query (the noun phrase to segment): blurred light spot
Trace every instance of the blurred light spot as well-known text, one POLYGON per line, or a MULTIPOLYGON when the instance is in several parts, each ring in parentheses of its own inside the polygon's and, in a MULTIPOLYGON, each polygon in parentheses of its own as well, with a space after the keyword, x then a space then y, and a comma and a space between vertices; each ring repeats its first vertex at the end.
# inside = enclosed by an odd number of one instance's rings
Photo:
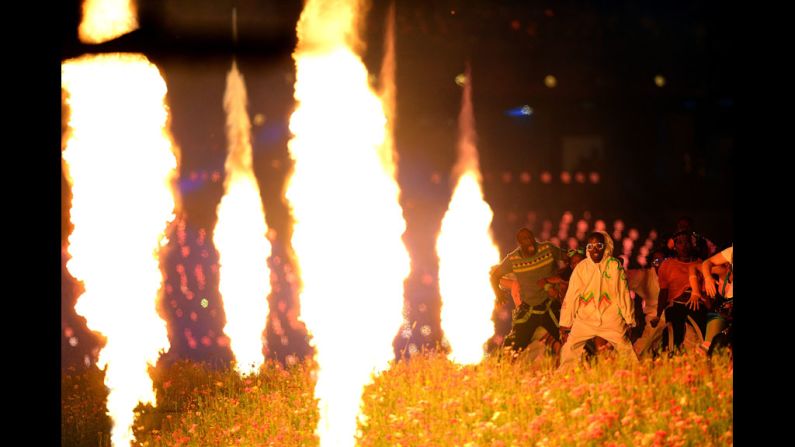
POLYGON ((209 301, 205 298, 203 298, 200 303, 201 305, 201 307, 206 308, 208 307, 209 301))
POLYGON ((548 184, 550 183, 552 179, 552 174, 547 171, 543 171, 540 176, 542 183, 548 184))
POLYGON ((555 15, 554 9, 548 8, 544 10, 544 15, 548 17, 554 17, 555 15))
POLYGON ((525 184, 529 184, 531 180, 531 176, 529 172, 525 171, 524 171, 520 173, 520 177, 519 178, 521 183, 525 184))
POLYGON ((549 88, 553 88, 557 86, 557 80, 555 76, 553 75, 549 75, 545 76, 544 81, 545 86, 549 88))
POLYGON ((416 344, 411 343, 413 344, 409 344, 408 348, 408 352, 412 355, 414 355, 418 353, 418 349, 416 345, 416 344))
POLYGON ((649 233, 648 238, 652 240, 653 241, 657 239, 658 235, 656 230, 652 229, 649 233))
POLYGON ((585 182, 585 174, 582 172, 576 172, 575 175, 575 179, 577 183, 584 184, 585 182))
POLYGON ((510 183, 512 180, 512 173, 506 171, 501 174, 501 178, 504 184, 505 183, 510 183))
POLYGON ((74 347, 78 345, 78 338, 75 336, 71 336, 68 341, 70 346, 74 347))
POLYGON ((624 238, 622 242, 624 251, 627 252, 631 252, 634 243, 631 239, 627 237, 628 238, 624 238))
POLYGON ((255 126, 259 126, 265 123, 266 119, 265 115, 261 113, 258 113, 254 115, 253 123, 255 126))
POLYGON ((571 181, 571 174, 567 171, 562 171, 560 175, 561 182, 565 184, 569 184, 571 181))
POLYGON ((405 326, 401 331, 401 337, 407 339, 411 338, 412 332, 411 328, 409 327, 405 328, 405 326))
POLYGON ((606 229, 606 225, 604 221, 600 219, 595 222, 594 227, 595 231, 603 231, 606 229))
POLYGON ((521 25, 519 20, 514 19, 514 20, 511 21, 511 27, 514 31, 518 31, 520 29, 521 25))
POLYGON ((579 242, 577 238, 573 237, 569 237, 567 241, 567 245, 568 249, 577 249, 579 245, 579 242))
POLYGON ((666 80, 664 76, 659 74, 654 77, 654 82, 657 87, 664 87, 666 84, 666 80))
POLYGON ((630 228, 628 235, 631 240, 636 241, 639 237, 639 231, 635 228, 630 228))
POLYGON ((430 335, 432 331, 431 327, 428 325, 423 325, 421 328, 421 334, 426 337, 430 335))
POLYGON ((438 184, 437 185, 441 183, 441 175, 437 172, 433 172, 430 179, 431 183, 436 184, 438 184))
POLYGON ((460 86, 464 86, 466 82, 466 75, 462 73, 460 74, 458 74, 455 78, 455 83, 460 86))
POLYGON ((91 359, 89 355, 87 354, 85 355, 84 356, 84 364, 87 368, 88 367, 91 365, 91 359))
POLYGON ((598 172, 597 172, 594 171, 589 174, 589 178, 592 184, 598 184, 600 180, 600 176, 598 172))
POLYGON ((282 335, 280 338, 280 342, 282 346, 286 346, 289 344, 289 340, 287 336, 286 335, 282 335))
POLYGON ((275 159, 271 161, 271 166, 272 168, 277 170, 280 169, 281 165, 281 161, 279 159, 275 159))
POLYGON ((520 106, 509 109, 505 111, 505 115, 516 117, 524 117, 531 116, 534 112, 533 108, 526 104, 521 106, 520 106))
POLYGON ((427 305, 425 303, 421 303, 418 307, 419 312, 421 312, 422 313, 427 311, 427 305))

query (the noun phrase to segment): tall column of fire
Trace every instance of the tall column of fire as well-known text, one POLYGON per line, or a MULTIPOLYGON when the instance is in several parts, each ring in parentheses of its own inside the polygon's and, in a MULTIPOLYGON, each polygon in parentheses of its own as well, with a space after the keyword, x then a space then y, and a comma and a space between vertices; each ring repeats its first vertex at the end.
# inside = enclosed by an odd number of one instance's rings
POLYGON ((223 298, 226 323, 224 330, 230 340, 230 347, 235 357, 235 369, 244 374, 255 372, 263 363, 264 332, 269 312, 267 297, 271 290, 269 269, 266 262, 271 253, 271 245, 266 236, 268 230, 258 184, 253 169, 252 151, 245 85, 243 78, 234 62, 228 74, 224 103, 227 114, 227 129, 228 152, 225 166, 226 174, 224 185, 225 191, 217 210, 218 219, 212 236, 219 255, 219 290, 223 298))
MULTIPOLYGON (((133 437, 134 409, 139 402, 156 404, 153 385, 147 370, 169 346, 166 323, 156 311, 163 280, 159 259, 160 249, 166 245, 165 230, 174 218, 178 199, 175 188, 179 155, 168 130, 169 111, 166 102, 167 86, 157 67, 141 54, 85 55, 62 63, 62 86, 68 110, 68 129, 64 137, 63 166, 72 194, 70 217, 73 229, 68 238, 68 271, 83 284, 84 293, 78 297, 74 310, 86 319, 87 327, 104 337, 105 343, 99 354, 98 367, 105 369, 105 384, 108 389, 107 410, 113 422, 111 441, 113 445, 129 445, 133 437)), ((130 0, 87 0, 83 6, 83 19, 79 27, 79 37, 85 43, 100 43, 131 31, 139 26, 130 0)))
POLYGON ((394 356, 392 342, 402 322, 404 282, 410 267, 409 257, 401 238, 405 230, 395 173, 393 154, 385 148, 387 121, 383 104, 368 83, 368 72, 357 52, 362 46, 357 33, 365 3, 352 0, 308 0, 297 25, 298 44, 293 56, 296 64, 295 98, 298 104, 290 120, 291 140, 288 148, 295 167, 286 191, 294 222, 292 242, 301 277, 301 317, 310 333, 316 351, 317 375, 315 394, 319 400, 320 419, 317 431, 321 446, 342 446, 354 444, 362 390, 375 373, 385 369, 394 356))
POLYGON ((155 364, 161 352, 169 349, 166 323, 158 314, 156 309, 163 278, 159 263, 159 249, 166 243, 164 233, 175 212, 174 180, 177 167, 175 149, 167 130, 168 112, 165 102, 166 85, 157 68, 142 55, 112 54, 69 60, 62 65, 62 82, 69 107, 69 133, 63 155, 64 164, 72 194, 70 213, 73 230, 69 237, 69 272, 84 285, 85 292, 77 299, 75 311, 86 318, 87 326, 105 337, 106 343, 100 352, 98 366, 106 369, 105 384, 109 390, 107 409, 113 421, 111 439, 114 445, 128 445, 132 438, 133 410, 138 402, 155 403, 152 383, 147 367, 155 364))
POLYGON ((458 158, 451 177, 455 185, 448 208, 443 218, 435 249, 439 260, 439 287, 442 301, 440 323, 450 348, 449 358, 459 363, 472 364, 480 362, 485 354, 484 345, 494 332, 491 316, 494 307, 493 294, 489 280, 490 267, 499 262, 499 253, 490 229, 493 213, 483 196, 482 183, 477 150, 473 103, 471 98, 472 84, 471 74, 468 67, 465 77, 459 123, 458 158))

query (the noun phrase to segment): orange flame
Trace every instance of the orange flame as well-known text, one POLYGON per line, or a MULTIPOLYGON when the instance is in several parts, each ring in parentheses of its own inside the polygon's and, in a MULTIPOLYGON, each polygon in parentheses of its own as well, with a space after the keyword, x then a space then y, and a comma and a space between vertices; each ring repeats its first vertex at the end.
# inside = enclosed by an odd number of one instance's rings
POLYGON ((85 291, 78 299, 74 310, 86 318, 87 326, 107 338, 99 357, 98 366, 106 369, 105 383, 109 390, 107 407, 114 424, 110 440, 116 445, 129 445, 132 438, 133 410, 138 402, 154 403, 155 397, 147 367, 155 364, 160 353, 169 349, 166 322, 159 317, 156 305, 163 279, 159 264, 159 251, 166 243, 164 231, 175 216, 176 201, 173 186, 178 164, 176 150, 167 129, 168 111, 165 101, 166 85, 157 68, 142 55, 109 54, 101 56, 88 56, 67 61, 62 66, 62 83, 69 108, 69 129, 63 157, 66 174, 73 195, 70 212, 73 230, 68 239, 71 258, 67 264, 68 271, 84 285, 85 291))
POLYGON ((265 262, 271 253, 271 244, 265 236, 268 230, 258 184, 252 167, 252 149, 250 139, 250 123, 246 108, 247 100, 244 80, 234 63, 228 75, 224 104, 227 114, 227 136, 229 147, 226 165, 225 193, 218 207, 218 220, 215 227, 213 239, 219 254, 219 289, 222 295, 227 322, 224 329, 230 340, 230 347, 236 359, 236 369, 243 374, 255 372, 263 364, 263 333, 269 312, 267 297, 271 290, 269 279, 271 274, 265 262))
POLYGON ((137 16, 134 3, 130 0, 86 0, 83 4, 83 17, 78 29, 78 37, 82 42, 96 44, 111 40, 138 28, 137 16))
POLYGON ((394 139, 394 133, 396 117, 396 83, 395 76, 397 63, 395 51, 395 4, 391 3, 388 11, 386 25, 384 52, 380 74, 380 83, 379 96, 382 100, 384 111, 387 121, 385 137, 385 142, 382 146, 381 156, 383 157, 382 163, 391 170, 388 175, 395 177, 395 169, 397 162, 397 154, 395 150, 394 139))
POLYGON ((298 45, 293 56, 296 62, 295 98, 299 104, 290 119, 291 140, 288 147, 295 166, 286 190, 294 221, 292 243, 302 278, 301 317, 312 336, 318 368, 315 395, 319 400, 320 419, 317 431, 321 446, 354 445, 362 388, 372 380, 372 375, 386 368, 394 357, 392 342, 402 322, 403 284, 409 272, 409 257, 401 238, 405 230, 392 152, 385 148, 387 119, 381 102, 368 83, 368 71, 352 48, 357 41, 355 26, 361 15, 360 1, 308 0, 297 26, 298 45))
POLYGON ((488 277, 490 267, 499 261, 499 251, 494 241, 490 227, 494 213, 483 197, 477 150, 473 107, 471 99, 471 76, 467 69, 459 121, 458 161, 452 172, 456 183, 447 212, 443 218, 437 241, 436 249, 439 260, 439 286, 442 299, 440 322, 451 350, 448 356, 451 360, 465 364, 479 363, 484 355, 484 344, 493 333, 494 328, 491 319, 493 308, 493 294, 488 277))

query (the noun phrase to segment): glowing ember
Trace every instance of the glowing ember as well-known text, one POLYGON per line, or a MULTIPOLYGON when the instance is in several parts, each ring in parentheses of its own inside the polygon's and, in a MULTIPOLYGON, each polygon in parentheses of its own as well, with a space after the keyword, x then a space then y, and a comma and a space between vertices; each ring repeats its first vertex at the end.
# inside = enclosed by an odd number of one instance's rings
POLYGON ((385 146, 387 120, 381 102, 368 84, 368 71, 352 47, 358 42, 356 33, 360 2, 308 0, 297 25, 298 45, 294 55, 296 70, 295 96, 298 105, 289 122, 293 138, 288 145, 295 168, 286 190, 294 221, 292 243, 298 262, 303 286, 301 294, 301 316, 312 336, 318 368, 315 395, 319 400, 320 419, 317 431, 321 446, 342 446, 354 444, 362 390, 374 373, 385 369, 394 356, 392 342, 402 322, 403 284, 409 272, 409 257, 401 238, 406 226, 399 203, 399 189, 394 177, 395 167, 392 153, 385 146))
POLYGON ((229 336, 231 349, 236 359, 236 369, 243 374, 256 371, 263 362, 263 334, 269 313, 267 297, 271 290, 269 279, 271 274, 265 262, 271 253, 271 245, 266 236, 268 230, 259 189, 252 165, 252 148, 250 140, 250 121, 246 110, 247 100, 244 80, 234 64, 228 75, 224 104, 227 114, 227 124, 228 155, 226 162, 225 194, 218 207, 218 217, 213 239, 219 254, 219 290, 223 298, 227 322, 224 331, 229 336))
POLYGON ((67 61, 62 66, 62 83, 69 108, 69 130, 63 155, 65 171, 73 195, 70 213, 74 230, 69 237, 68 271, 84 285, 85 292, 78 299, 74 310, 86 318, 88 327, 106 337, 106 343, 99 356, 98 366, 106 369, 105 383, 109 390, 107 407, 114 424, 110 440, 116 445, 129 445, 132 439, 133 409, 140 402, 156 403, 147 366, 156 362, 159 354, 169 348, 166 324, 157 313, 156 304, 163 279, 159 266, 159 248, 165 244, 164 231, 175 212, 174 181, 177 171, 177 156, 167 129, 168 113, 165 103, 166 85, 157 68, 141 55, 115 55, 84 57, 67 61))
POLYGON ((95 44, 110 40, 137 29, 138 25, 134 3, 130 0, 86 0, 83 4, 83 17, 78 29, 79 38, 82 42, 95 44))
POLYGON ((443 219, 437 241, 436 249, 439 260, 439 286, 442 299, 440 322, 450 349, 449 358, 459 363, 470 364, 477 363, 483 358, 485 341, 495 332, 491 316, 493 309, 493 294, 488 277, 490 267, 499 262, 499 251, 493 239, 490 227, 493 216, 492 208, 483 200, 482 180, 479 168, 471 90, 472 77, 467 69, 459 121, 458 161, 453 171, 453 178, 457 180, 448 209, 443 219))

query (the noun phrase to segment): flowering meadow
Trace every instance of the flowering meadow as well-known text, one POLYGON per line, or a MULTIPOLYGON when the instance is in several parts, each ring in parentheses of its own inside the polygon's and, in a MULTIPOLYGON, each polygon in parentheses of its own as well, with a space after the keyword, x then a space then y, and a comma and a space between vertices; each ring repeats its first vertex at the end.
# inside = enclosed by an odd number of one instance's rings
MULTIPOLYGON (((395 363, 364 389, 357 441, 358 446, 685 446, 733 446, 733 367, 728 355, 717 355, 711 359, 695 354, 684 354, 627 364, 606 355, 566 373, 556 370, 550 357, 508 359, 492 356, 473 366, 458 366, 432 350, 395 363)), ((315 446, 319 444, 314 432, 319 416, 313 393, 313 363, 308 361, 286 368, 275 362, 266 363, 256 374, 241 377, 231 369, 214 369, 202 364, 184 361, 151 370, 159 406, 139 405, 136 411, 136 446, 315 446)), ((67 370, 62 377, 62 446, 104 446, 109 445, 110 419, 104 412, 107 393, 102 384, 103 373, 95 368, 79 372, 67 370)))

